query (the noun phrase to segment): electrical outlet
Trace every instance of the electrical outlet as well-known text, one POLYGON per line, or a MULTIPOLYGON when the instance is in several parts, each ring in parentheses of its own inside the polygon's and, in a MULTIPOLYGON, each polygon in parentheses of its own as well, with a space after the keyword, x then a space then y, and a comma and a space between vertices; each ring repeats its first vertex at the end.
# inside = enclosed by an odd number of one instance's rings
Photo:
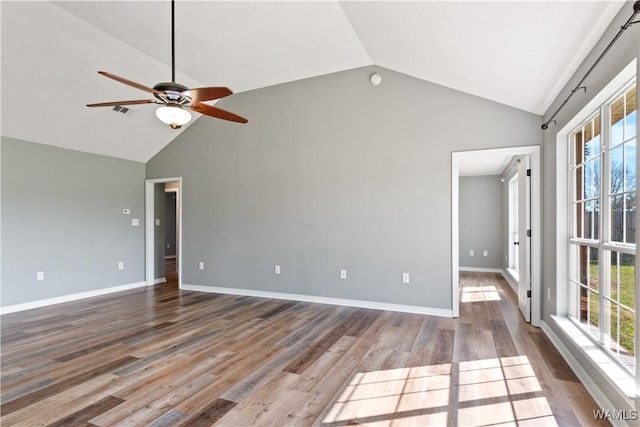
POLYGON ((486 250, 483 251, 483 256, 486 257, 488 256, 488 251, 486 250))
POLYGON ((469 252, 469 256, 473 256, 475 255, 474 250, 470 250, 469 252))
POLYGON ((199 263, 199 270, 204 270, 204 263, 205 262, 201 261, 199 263))
POLYGON ((44 272, 42 271, 38 272, 37 273, 37 280, 39 281, 43 281, 44 279, 44 272))
POLYGON ((410 284, 410 277, 409 273, 402 273, 402 283, 408 284, 409 282, 410 284))
POLYGON ((340 272, 340 279, 346 279, 347 277, 347 270, 345 269, 341 269, 340 272))
POLYGON ((277 275, 279 275, 281 271, 280 265, 275 265, 274 268, 274 273, 277 275))
POLYGON ((120 261, 119 263, 118 261, 118 268, 119 270, 123 270, 124 268, 124 262, 120 261))
POLYGON ((131 225, 134 226, 139 226, 139 219, 137 218, 133 218, 131 221, 131 225))
POLYGON ((155 219, 155 224, 156 226, 160 226, 160 219, 155 219))

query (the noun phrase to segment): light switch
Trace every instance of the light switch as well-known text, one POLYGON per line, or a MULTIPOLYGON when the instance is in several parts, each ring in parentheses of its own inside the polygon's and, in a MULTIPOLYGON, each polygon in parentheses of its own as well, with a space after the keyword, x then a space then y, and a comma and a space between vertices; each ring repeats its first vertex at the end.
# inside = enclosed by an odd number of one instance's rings
POLYGON ((155 219, 155 224, 156 226, 160 226, 160 219, 155 219))
POLYGON ((469 256, 474 256, 474 250, 470 250, 469 252, 469 256))
POLYGON ((279 275, 281 270, 280 267, 280 265, 275 265, 274 268, 274 273, 277 275, 279 275))
POLYGON ((340 272, 340 279, 346 279, 347 277, 347 270, 345 269, 341 269, 340 272))
POLYGON ((124 262, 120 261, 122 262, 118 262, 118 268, 119 270, 123 270, 124 268, 124 262))
POLYGON ((41 272, 37 272, 37 280, 39 281, 43 281, 44 279, 44 272, 40 271, 41 272))
POLYGON ((205 262, 201 261, 199 263, 199 270, 204 270, 204 263, 205 262))
POLYGON ((402 273, 402 283, 406 283, 404 284, 410 283, 410 277, 409 273, 402 273))
POLYGON ((132 226, 139 226, 139 219, 137 218, 132 218, 131 223, 132 226))
POLYGON ((488 256, 488 251, 486 250, 483 251, 483 256, 486 256, 484 257, 488 256))

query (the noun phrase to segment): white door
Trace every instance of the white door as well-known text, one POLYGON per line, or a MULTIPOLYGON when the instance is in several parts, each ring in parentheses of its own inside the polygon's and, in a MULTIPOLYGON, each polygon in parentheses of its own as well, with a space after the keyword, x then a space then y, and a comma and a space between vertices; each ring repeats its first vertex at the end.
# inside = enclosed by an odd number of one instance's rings
POLYGON ((509 217, 508 221, 509 235, 509 243, 508 266, 509 272, 517 282, 518 278, 519 264, 519 237, 518 204, 519 174, 517 170, 513 177, 509 181, 508 191, 509 203, 509 217))
POLYGON ((518 249, 518 304, 523 316, 527 322, 531 322, 531 239, 530 235, 531 225, 530 211, 531 205, 530 176, 530 155, 521 156, 521 160, 518 164, 518 241, 517 247, 518 249))

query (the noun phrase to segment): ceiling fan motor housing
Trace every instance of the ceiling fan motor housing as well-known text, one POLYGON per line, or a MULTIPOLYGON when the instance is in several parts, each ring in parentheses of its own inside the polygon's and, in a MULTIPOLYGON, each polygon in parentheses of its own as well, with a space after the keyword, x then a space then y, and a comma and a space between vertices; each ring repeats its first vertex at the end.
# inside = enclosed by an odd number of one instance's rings
POLYGON ((185 86, 174 82, 165 82, 159 83, 152 88, 161 93, 154 93, 155 97, 164 102, 174 102, 179 104, 183 104, 191 102, 191 98, 184 96, 186 95, 181 94, 189 89, 185 86))

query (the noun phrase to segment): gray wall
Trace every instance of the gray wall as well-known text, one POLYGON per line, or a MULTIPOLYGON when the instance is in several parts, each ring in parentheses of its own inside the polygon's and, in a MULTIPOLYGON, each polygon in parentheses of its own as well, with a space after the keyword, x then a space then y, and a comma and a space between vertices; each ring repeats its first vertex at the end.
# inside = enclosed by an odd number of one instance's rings
MULTIPOLYGON (((502 206, 502 189, 499 175, 485 176, 460 177, 459 182, 459 242, 460 254, 459 263, 460 267, 502 268, 501 260, 503 235, 502 232, 503 215, 502 206), (483 250, 488 250, 488 256, 483 256, 483 250), (474 250, 474 256, 470 256, 470 250, 474 250)), ((505 215, 504 220, 508 219, 505 215)))
POLYGON ((144 164, 97 155, 84 153, 3 137, 1 141, 2 255, 2 306, 10 305, 137 282, 144 280, 144 164), (45 271, 45 281, 36 281, 37 271, 45 271), (131 218, 139 218, 140 226, 132 227, 131 218), (116 264, 123 260, 125 269, 119 271, 116 264), (123 208, 131 209, 132 215, 122 215, 123 208))
POLYGON ((147 178, 183 176, 183 280, 185 284, 239 288, 416 305, 444 309, 451 309, 451 153, 459 150, 541 144, 541 117, 378 67, 366 67, 239 94, 219 101, 219 106, 247 117, 250 123, 243 125, 202 117, 147 163, 147 178), (369 75, 376 70, 384 77, 378 88, 369 84, 369 75), (401 284, 401 272, 411 273, 411 285, 401 284), (348 269, 348 280, 339 280, 339 268, 348 269), (273 275, 274 264, 282 265, 282 275, 273 275), (205 261, 205 271, 197 270, 198 262, 205 261))
MULTIPOLYGON (((596 371, 589 368, 584 357, 562 333, 549 316, 562 310, 557 308, 557 295, 568 285, 564 280, 557 284, 556 277, 556 149, 556 138, 559 131, 632 60, 640 55, 640 25, 633 25, 626 31, 613 48, 594 70, 585 83, 587 89, 586 93, 579 91, 556 117, 557 123, 551 125, 544 133, 543 158, 543 196, 545 200, 543 207, 543 287, 542 292, 545 296, 549 287, 551 299, 542 298, 543 318, 554 331, 607 395, 616 409, 630 409, 627 403, 614 389, 607 380, 596 371)), ((549 117, 565 99, 573 88, 616 34, 622 25, 631 15, 633 2, 627 2, 621 11, 608 28, 596 46, 560 93, 544 117, 549 117)))

